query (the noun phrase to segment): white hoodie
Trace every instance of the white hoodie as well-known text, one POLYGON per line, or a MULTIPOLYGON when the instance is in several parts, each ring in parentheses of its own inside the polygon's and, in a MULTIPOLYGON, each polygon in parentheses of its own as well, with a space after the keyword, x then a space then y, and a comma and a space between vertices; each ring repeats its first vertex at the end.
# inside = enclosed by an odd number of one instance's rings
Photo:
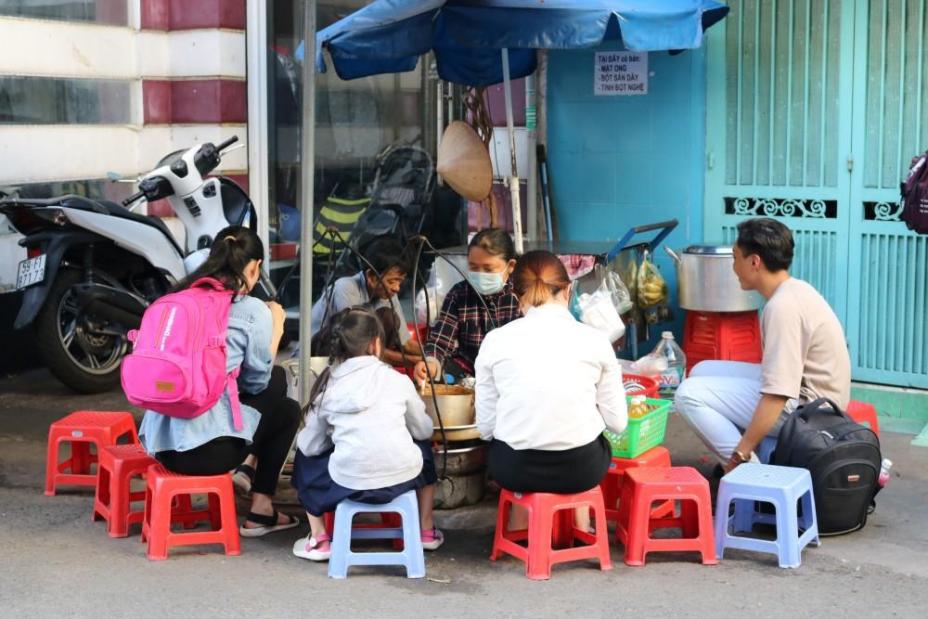
POLYGON ((340 485, 352 489, 363 490, 387 487, 411 480, 419 474, 423 463, 421 450, 412 442, 429 438, 433 431, 432 421, 425 411, 425 406, 408 377, 399 373, 372 355, 349 359, 333 367, 328 384, 306 416, 304 428, 297 437, 298 448, 305 456, 317 456, 335 446, 328 465, 330 477, 340 485))

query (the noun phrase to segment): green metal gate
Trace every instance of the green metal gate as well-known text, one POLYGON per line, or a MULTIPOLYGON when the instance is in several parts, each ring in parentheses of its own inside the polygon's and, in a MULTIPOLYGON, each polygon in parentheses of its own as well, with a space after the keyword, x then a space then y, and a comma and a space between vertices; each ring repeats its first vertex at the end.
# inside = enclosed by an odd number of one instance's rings
POLYGON ((818 287, 845 325, 855 380, 928 388, 928 239, 909 233, 899 220, 898 189, 912 155, 928 147, 928 122, 921 119, 928 110, 928 16, 924 0, 732 0, 729 18, 709 36, 707 78, 707 166, 705 211, 707 240, 733 241, 737 222, 756 215, 781 218, 794 231, 797 248, 792 273, 818 287))

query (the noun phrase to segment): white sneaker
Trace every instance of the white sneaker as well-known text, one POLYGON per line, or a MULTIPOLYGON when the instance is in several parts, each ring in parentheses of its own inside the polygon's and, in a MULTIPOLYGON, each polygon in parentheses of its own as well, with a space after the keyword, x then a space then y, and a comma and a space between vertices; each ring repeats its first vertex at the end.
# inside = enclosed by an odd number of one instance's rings
POLYGON ((293 546, 293 554, 297 557, 313 561, 320 562, 328 561, 331 555, 331 539, 327 534, 323 534, 316 538, 312 537, 311 533, 305 537, 298 539, 293 546))

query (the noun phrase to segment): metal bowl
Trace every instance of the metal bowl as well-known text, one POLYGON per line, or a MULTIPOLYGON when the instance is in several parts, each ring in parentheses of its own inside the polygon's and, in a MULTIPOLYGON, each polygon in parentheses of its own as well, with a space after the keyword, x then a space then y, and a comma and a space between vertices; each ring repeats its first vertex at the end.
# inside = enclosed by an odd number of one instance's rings
POLYGON ((434 385, 434 400, 432 394, 432 386, 426 382, 420 394, 425 404, 427 412, 432 419, 434 426, 433 440, 442 440, 439 420, 435 408, 436 399, 445 433, 445 439, 449 441, 459 441, 475 439, 479 439, 479 432, 475 424, 475 412, 474 393, 473 389, 458 386, 438 384, 434 385))

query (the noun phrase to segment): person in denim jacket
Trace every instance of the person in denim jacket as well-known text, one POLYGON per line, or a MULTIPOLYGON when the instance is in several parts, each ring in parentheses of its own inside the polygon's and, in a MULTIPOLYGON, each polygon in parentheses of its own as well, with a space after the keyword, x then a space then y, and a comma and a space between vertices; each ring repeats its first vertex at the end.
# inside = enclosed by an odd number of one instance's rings
POLYGON ((230 306, 227 336, 227 371, 241 370, 238 378, 243 426, 238 432, 233 426, 232 411, 228 393, 224 394, 212 408, 197 417, 184 419, 146 410, 140 429, 140 438, 146 449, 169 470, 187 475, 216 475, 236 469, 235 481, 238 487, 251 492, 251 508, 241 529, 242 536, 253 537, 298 526, 298 519, 277 513, 272 504, 279 475, 299 425, 300 417, 299 404, 286 397, 286 377, 282 368, 273 365, 283 331, 284 309, 276 302, 264 302, 248 295, 258 280, 264 253, 263 244, 256 234, 247 228, 231 226, 218 234, 206 262, 181 284, 182 288, 203 277, 213 277, 239 293, 230 306))

